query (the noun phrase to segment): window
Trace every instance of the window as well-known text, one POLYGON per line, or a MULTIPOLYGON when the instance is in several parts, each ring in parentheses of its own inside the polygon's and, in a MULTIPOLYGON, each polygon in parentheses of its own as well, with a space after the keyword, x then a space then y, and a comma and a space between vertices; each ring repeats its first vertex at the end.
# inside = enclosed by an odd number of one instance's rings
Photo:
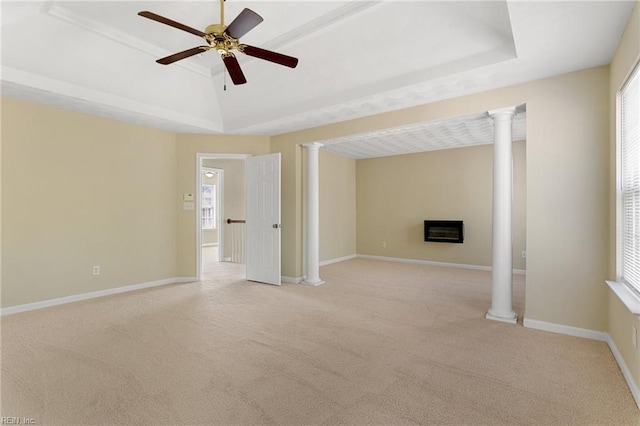
POLYGON ((202 195, 201 199, 202 203, 202 229, 215 229, 217 221, 216 218, 216 210, 215 206, 216 200, 216 185, 204 184, 202 186, 202 195))
POLYGON ((619 101, 620 133, 619 169, 620 223, 620 280, 640 296, 640 64, 634 70, 620 91, 619 101))

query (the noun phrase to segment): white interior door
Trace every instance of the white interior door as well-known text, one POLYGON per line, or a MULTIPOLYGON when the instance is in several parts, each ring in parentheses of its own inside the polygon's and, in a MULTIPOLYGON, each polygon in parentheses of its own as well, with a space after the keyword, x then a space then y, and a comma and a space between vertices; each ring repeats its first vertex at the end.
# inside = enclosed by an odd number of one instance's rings
POLYGON ((276 285, 281 285, 281 231, 280 194, 281 190, 280 153, 249 157, 246 162, 247 186, 248 190, 246 210, 247 214, 246 221, 247 242, 246 251, 246 279, 276 285))

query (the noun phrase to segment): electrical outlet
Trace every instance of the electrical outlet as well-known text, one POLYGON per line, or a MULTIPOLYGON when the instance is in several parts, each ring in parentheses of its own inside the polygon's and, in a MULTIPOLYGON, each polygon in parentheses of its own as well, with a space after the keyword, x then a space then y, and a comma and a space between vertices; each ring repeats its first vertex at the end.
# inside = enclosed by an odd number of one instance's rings
POLYGON ((384 248, 388 247, 387 246, 387 245, 386 241, 382 241, 381 243, 381 247, 384 248))
POLYGON ((94 265, 92 269, 92 274, 95 275, 100 275, 100 266, 98 265, 94 265))
POLYGON ((637 328, 632 326, 632 344, 634 348, 637 348, 637 328))
POLYGON ((526 258, 526 251, 522 251, 522 255, 521 253, 522 258, 526 258))

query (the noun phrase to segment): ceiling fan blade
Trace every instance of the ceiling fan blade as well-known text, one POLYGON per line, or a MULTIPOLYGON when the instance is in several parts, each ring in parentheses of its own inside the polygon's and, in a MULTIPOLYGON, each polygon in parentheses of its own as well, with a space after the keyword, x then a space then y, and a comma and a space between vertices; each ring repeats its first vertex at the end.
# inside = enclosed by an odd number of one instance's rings
POLYGON ((246 45, 241 45, 240 51, 248 55, 261 59, 272 62, 292 68, 296 67, 298 63, 298 59, 293 57, 274 52, 260 48, 252 46, 246 45))
POLYGON ((241 38, 243 36, 263 21, 263 18, 255 12, 250 9, 245 8, 229 25, 224 32, 231 37, 237 39, 241 38))
POLYGON ((180 52, 171 55, 157 60, 156 62, 160 64, 167 65, 175 62, 206 51, 208 50, 208 47, 203 46, 199 46, 180 52))
POLYGON ((138 15, 167 25, 190 33, 201 37, 205 37, 206 33, 172 20, 161 16, 149 11, 140 11, 138 15))
POLYGON ((245 84, 247 81, 242 71, 236 57, 232 55, 227 55, 222 57, 222 58, 232 80, 235 85, 245 84))

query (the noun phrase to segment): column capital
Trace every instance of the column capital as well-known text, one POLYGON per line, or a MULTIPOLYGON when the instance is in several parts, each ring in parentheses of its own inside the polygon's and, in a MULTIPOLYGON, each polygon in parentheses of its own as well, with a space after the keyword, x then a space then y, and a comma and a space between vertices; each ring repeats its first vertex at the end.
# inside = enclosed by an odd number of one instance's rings
POLYGON ((308 143, 302 144, 303 147, 308 149, 311 150, 318 150, 324 146, 325 145, 319 142, 311 142, 313 143, 308 143))
POLYGON ((504 119, 513 117, 516 113, 516 109, 515 105, 510 107, 501 108, 499 109, 489 110, 488 113, 489 116, 494 119, 504 119))

